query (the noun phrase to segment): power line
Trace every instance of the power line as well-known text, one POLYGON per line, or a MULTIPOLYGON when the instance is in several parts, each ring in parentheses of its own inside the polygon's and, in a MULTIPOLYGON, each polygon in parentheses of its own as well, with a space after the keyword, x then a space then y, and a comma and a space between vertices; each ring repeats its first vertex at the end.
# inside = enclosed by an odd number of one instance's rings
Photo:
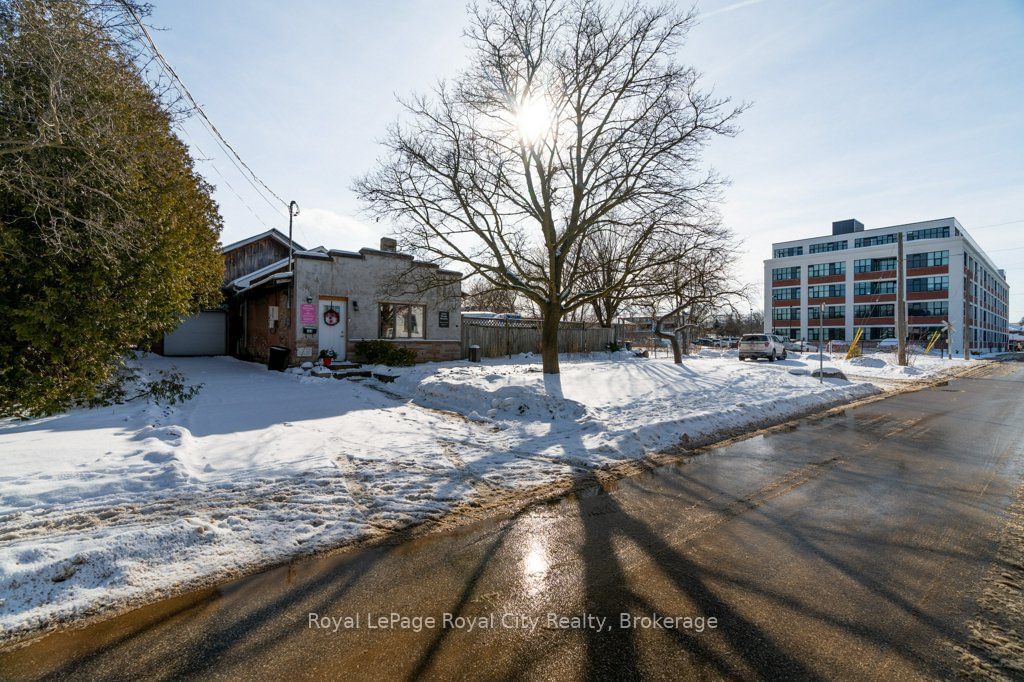
POLYGON ((970 229, 971 231, 979 229, 983 229, 1008 225, 1020 223, 1024 223, 1024 219, 1014 220, 1000 223, 971 227, 970 229))
POLYGON ((120 4, 129 12, 140 29, 143 37, 153 52, 158 62, 170 78, 177 84, 180 91, 189 101, 217 142, 228 154, 231 161, 258 193, 273 209, 278 210, 256 185, 257 182, 262 187, 283 206, 287 209, 289 205, 261 179, 241 157, 230 143, 224 137, 188 89, 183 81, 160 51, 144 23, 131 4, 124 0, 120 0, 120 4))
POLYGON ((206 154, 191 135, 181 126, 182 131, 189 140, 190 144, 199 152, 236 197, 261 224, 267 229, 271 229, 270 225, 263 219, 241 195, 233 186, 227 178, 219 169, 213 161, 212 157, 206 154))

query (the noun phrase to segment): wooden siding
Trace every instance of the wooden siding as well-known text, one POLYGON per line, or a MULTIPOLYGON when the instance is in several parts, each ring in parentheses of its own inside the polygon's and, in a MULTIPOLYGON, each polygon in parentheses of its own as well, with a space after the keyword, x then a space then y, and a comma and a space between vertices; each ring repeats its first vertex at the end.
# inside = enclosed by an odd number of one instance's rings
POLYGON ((289 248, 269 235, 262 239, 252 242, 224 254, 225 268, 225 283, 229 282, 287 257, 289 248))

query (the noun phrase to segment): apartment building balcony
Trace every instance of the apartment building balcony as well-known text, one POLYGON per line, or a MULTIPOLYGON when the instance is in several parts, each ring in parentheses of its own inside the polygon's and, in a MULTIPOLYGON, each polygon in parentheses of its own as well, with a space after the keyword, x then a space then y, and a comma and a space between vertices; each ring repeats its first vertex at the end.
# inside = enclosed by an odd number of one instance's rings
POLYGON ((799 278, 792 278, 794 279, 772 280, 772 287, 793 286, 797 286, 801 284, 799 278))
POLYGON ((894 325, 895 321, 894 317, 862 317, 853 319, 854 326, 869 326, 882 325, 887 326, 894 325))
POLYGON ((845 296, 839 296, 837 297, 813 298, 808 299, 808 305, 831 304, 845 304, 845 296))
POLYGON ((774 307, 785 307, 800 306, 800 298, 794 299, 786 299, 774 300, 773 298, 772 305, 774 307))
POLYGON ((801 323, 799 319, 795 320, 774 320, 773 318, 772 323, 773 327, 780 328, 799 327, 801 323))
POLYGON ((896 294, 867 294, 865 295, 854 295, 854 303, 874 303, 895 302, 896 298, 896 294))

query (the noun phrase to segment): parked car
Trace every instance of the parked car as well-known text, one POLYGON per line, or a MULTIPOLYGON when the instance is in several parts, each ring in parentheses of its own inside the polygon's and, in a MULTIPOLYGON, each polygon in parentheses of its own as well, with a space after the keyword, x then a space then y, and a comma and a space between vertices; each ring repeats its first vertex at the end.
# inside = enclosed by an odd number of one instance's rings
POLYGON ((803 352, 806 347, 800 341, 786 340, 784 342, 784 346, 787 351, 799 352, 803 352))
POLYGON ((770 362, 780 359, 786 359, 787 353, 785 342, 781 337, 771 334, 746 334, 738 341, 738 354, 739 360, 765 358, 770 362))

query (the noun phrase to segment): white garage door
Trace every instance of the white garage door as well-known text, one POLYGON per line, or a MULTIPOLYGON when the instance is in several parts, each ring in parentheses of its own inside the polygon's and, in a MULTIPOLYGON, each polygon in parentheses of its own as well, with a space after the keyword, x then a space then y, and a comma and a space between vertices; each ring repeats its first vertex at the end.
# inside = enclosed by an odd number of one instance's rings
POLYGON ((221 311, 204 311, 193 316, 186 318, 178 328, 164 336, 164 355, 173 356, 226 355, 226 314, 221 311))

